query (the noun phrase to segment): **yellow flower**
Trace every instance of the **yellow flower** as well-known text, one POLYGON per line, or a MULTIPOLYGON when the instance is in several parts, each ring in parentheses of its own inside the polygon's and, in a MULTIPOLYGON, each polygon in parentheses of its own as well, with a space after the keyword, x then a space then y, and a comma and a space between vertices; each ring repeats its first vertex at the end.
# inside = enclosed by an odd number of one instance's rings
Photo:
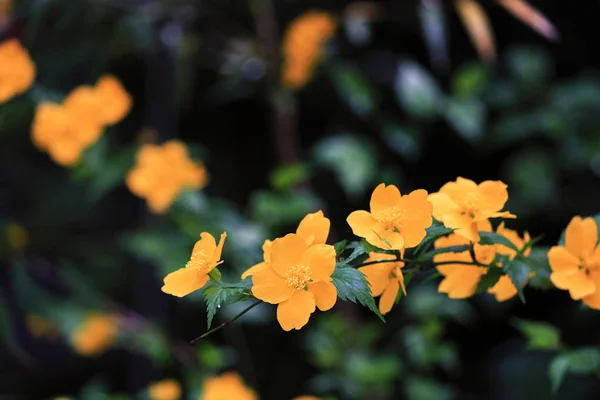
POLYGON ((600 246, 598 246, 598 230, 596 222, 590 217, 583 219, 579 216, 575 216, 567 226, 564 246, 553 246, 548 253, 548 258, 552 272, 550 278, 553 284, 559 289, 568 290, 571 297, 575 300, 582 300, 589 308, 600 309, 600 260, 600 246))
POLYGON ((99 313, 89 313, 84 318, 77 330, 71 336, 71 344, 78 353, 86 356, 99 355, 106 351, 113 343, 118 333, 118 328, 116 318, 110 315, 99 313))
POLYGON ((130 95, 123 87, 117 78, 111 75, 104 75, 96 83, 95 89, 100 99, 100 105, 98 109, 98 114, 102 122, 107 125, 112 125, 122 120, 130 111, 132 104, 132 100, 130 95))
POLYGON ((324 43, 334 34, 337 24, 335 17, 328 13, 316 11, 309 11, 293 21, 287 30, 283 39, 283 45, 284 61, 282 69, 282 83, 291 89, 298 89, 305 85, 311 77, 318 59, 321 55, 324 43))
POLYGON ((166 293, 179 297, 185 296, 203 287, 210 279, 208 274, 218 265, 224 261, 220 261, 222 250, 226 236, 225 232, 222 233, 218 245, 212 235, 206 232, 201 232, 201 239, 197 241, 193 249, 190 261, 188 261, 185 267, 169 274, 164 279, 164 284, 161 290, 166 293))
MULTIPOLYGON (((380 313, 385 314, 389 312, 394 304, 400 288, 406 296, 406 290, 404 285, 404 281, 401 269, 405 264, 400 261, 394 262, 378 263, 358 268, 365 276, 370 285, 372 297, 381 296, 379 303, 380 313)), ((371 252, 365 262, 388 260, 392 260, 397 257, 392 254, 388 254, 371 252)))
POLYGON ((23 48, 19 41, 15 39, 9 39, 0 43, 0 104, 5 102, 15 96, 23 93, 29 89, 35 79, 36 71, 35 65, 31 59, 27 50, 23 48))
MULTIPOLYGON (((324 244, 326 243, 330 228, 330 220, 324 216, 323 212, 320 209, 320 211, 306 215, 300 223, 295 233, 304 238, 308 245, 313 244, 324 244)), ((271 251, 272 241, 266 239, 262 247, 263 251, 263 262, 255 265, 244 272, 241 277, 243 279, 254 274, 259 271, 269 267, 271 256, 271 251)))
POLYGON ((258 400, 258 397, 254 391, 245 385, 241 377, 237 373, 229 372, 215 377, 209 378, 204 381, 203 390, 199 400, 258 400))
POLYGON ((80 86, 72 90, 63 101, 63 106, 68 115, 69 123, 80 145, 82 150, 97 142, 103 132, 104 127, 98 116, 100 105, 100 99, 95 89, 90 86, 80 86))
POLYGON ((407 195, 402 196, 397 187, 393 185, 386 186, 382 183, 374 189, 370 202, 370 212, 362 210, 352 212, 348 217, 347 221, 355 235, 365 238, 370 244, 383 249, 393 249, 398 250, 415 247, 422 241, 426 234, 426 230, 432 223, 432 205, 427 199, 427 191, 420 189, 414 191, 407 195))
POLYGON ((148 387, 148 395, 151 400, 177 400, 181 398, 182 391, 179 383, 174 379, 166 379, 153 383, 148 387))
POLYGON ((185 188, 200 189, 207 185, 208 177, 203 165, 190 159, 185 144, 177 140, 166 141, 162 146, 150 144, 143 145, 137 154, 136 164, 129 172, 126 178, 126 183, 131 192, 137 196, 146 199, 150 210, 158 214, 165 212, 185 188))
POLYGON ((331 309, 337 300, 337 291, 331 280, 331 275, 334 271, 336 262, 336 255, 333 246, 319 243, 309 245, 303 237, 297 234, 289 234, 284 237, 275 240, 272 245, 271 261, 268 267, 257 272, 252 276, 253 284, 252 293, 259 299, 272 304, 278 304, 277 311, 277 318, 282 328, 287 331, 302 328, 308 321, 317 306, 322 312, 331 309))
POLYGON ((433 216, 449 228, 454 228, 456 233, 474 242, 479 242, 479 235, 477 231, 477 222, 497 217, 510 218, 516 218, 507 211, 501 212, 508 198, 507 185, 499 181, 484 181, 478 185, 471 180, 458 177, 456 181, 447 183, 436 193, 430 194, 427 199, 433 203, 433 216))

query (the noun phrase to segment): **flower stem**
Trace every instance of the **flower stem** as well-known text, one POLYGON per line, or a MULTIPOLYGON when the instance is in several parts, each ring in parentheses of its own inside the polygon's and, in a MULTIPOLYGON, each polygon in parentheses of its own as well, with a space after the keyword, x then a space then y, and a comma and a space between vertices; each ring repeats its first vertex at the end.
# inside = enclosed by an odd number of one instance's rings
POLYGON ((230 320, 228 320, 219 325, 196 338, 191 341, 190 344, 192 344, 199 340, 200 340, 219 330, 232 323, 241 317, 253 308, 263 302, 260 300, 258 300, 246 308, 230 320))
POLYGON ((371 261, 358 265, 357 268, 366 266, 371 265, 383 263, 402 262, 413 265, 429 266, 434 267, 440 265, 456 264, 465 265, 479 266, 484 267, 490 267, 490 265, 478 263, 479 262, 457 261, 451 261, 432 262, 416 260, 404 259, 392 259, 388 260, 379 260, 371 261))

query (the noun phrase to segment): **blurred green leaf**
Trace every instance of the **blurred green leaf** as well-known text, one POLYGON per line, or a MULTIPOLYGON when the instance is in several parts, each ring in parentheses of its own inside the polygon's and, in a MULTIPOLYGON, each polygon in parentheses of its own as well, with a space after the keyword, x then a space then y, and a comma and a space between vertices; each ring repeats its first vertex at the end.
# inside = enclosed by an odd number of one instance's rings
POLYGON ((548 260, 547 254, 549 250, 549 247, 534 247, 527 259, 527 260, 535 274, 528 283, 529 286, 537 289, 546 290, 554 289, 555 287, 550 280, 551 269, 548 260))
POLYGON ((210 329, 214 315, 216 314, 217 310, 222 305, 231 304, 242 301, 246 301, 253 298, 250 294, 250 290, 252 283, 251 279, 247 279, 238 284, 229 284, 225 283, 219 284, 209 284, 201 291, 206 301, 207 313, 207 329, 210 329))
POLYGON ((527 282, 532 271, 530 264, 524 259, 520 255, 511 260, 503 266, 503 270, 509 277, 517 290, 519 297, 524 304, 526 299, 524 298, 523 289, 527 282))
POLYGON ((505 237, 494 232, 479 231, 480 238, 479 245, 494 245, 498 244, 503 245, 517 252, 521 251, 515 244, 505 237))
POLYGON ((452 93, 458 98, 468 98, 480 94, 489 82, 491 77, 490 70, 485 66, 479 63, 468 63, 463 65, 462 65, 454 75, 452 81, 452 93))
POLYGON ((252 213, 254 219, 266 225, 276 225, 295 224, 307 214, 317 209, 321 208, 320 204, 321 200, 312 193, 303 191, 285 192, 278 193, 265 191, 255 191, 251 197, 250 206, 252 213))
POLYGON ((336 252, 336 256, 339 257, 346 249, 348 243, 346 239, 343 240, 338 242, 334 244, 334 248, 336 252))
POLYGON ((546 323, 515 318, 512 323, 528 340, 528 347, 532 349, 555 350, 559 348, 561 344, 560 339, 560 333, 557 328, 550 324, 546 323))
POLYGON ((553 392, 557 391, 565 376, 568 373, 579 375, 583 375, 600 372, 600 349, 593 347, 580 348, 560 354, 553 359, 549 368, 549 375, 552 385, 553 392))
POLYGON ((366 79, 358 67, 349 64, 331 63, 329 71, 329 75, 334 87, 342 101, 346 102, 347 104, 354 113, 362 117, 365 117, 372 113, 377 105, 377 101, 375 93, 366 79))
POLYGON ((387 146, 405 159, 415 162, 419 155, 421 148, 421 141, 420 132, 415 128, 405 125, 400 125, 392 122, 384 121, 382 128, 382 137, 387 146))
POLYGON ((396 74, 394 86, 396 97, 399 103, 408 114, 412 117, 422 119, 427 119, 431 118, 437 113, 440 102, 443 101, 443 95, 437 83, 428 71, 413 61, 404 61, 399 64, 396 74))
POLYGON ((552 75, 552 59, 546 52, 539 48, 528 46, 521 46, 521 47, 509 49, 506 55, 507 65, 510 72, 522 88, 529 91, 538 89, 545 85, 552 75))
POLYGON ((354 268, 338 264, 332 276, 332 283, 336 286, 338 297, 342 300, 357 303, 357 302, 373 311, 384 323, 386 321, 377 307, 373 298, 370 292, 370 287, 365 277, 361 272, 354 268))
POLYGON ((301 183, 307 180, 309 176, 309 171, 306 165, 298 163, 277 168, 270 176, 270 180, 271 186, 278 190, 288 190, 301 183))
POLYGON ((483 275, 478 283, 475 293, 476 294, 486 293, 489 289, 493 287, 504 274, 502 268, 497 267, 493 266, 488 268, 487 272, 483 275))
POLYGON ((179 233, 171 233, 156 231, 145 231, 141 232, 133 232, 125 234, 120 237, 119 242, 123 249, 137 259, 153 263, 160 267, 161 275, 165 275, 175 270, 184 266, 189 259, 191 251, 192 245, 189 239, 179 233))
POLYGON ((442 1, 420 1, 419 15, 430 58, 435 69, 446 69, 449 63, 447 46, 448 34, 446 20, 446 15, 444 12, 442 1))
POLYGON ((208 274, 211 280, 217 283, 220 283, 221 281, 221 273, 218 268, 215 268, 208 274))
POLYGON ((346 133, 324 138, 318 143, 313 151, 315 159, 318 163, 328 168, 336 174, 343 188, 348 196, 355 198, 363 194, 366 190, 373 182, 377 172, 377 153, 373 146, 361 136, 353 134, 346 133))
POLYGON ((443 114, 448 122, 457 132, 461 137, 469 142, 477 142, 482 138, 484 131, 484 126, 486 118, 486 112, 484 104, 480 100, 474 99, 449 99, 446 103, 443 109, 443 114))
POLYGON ((428 377, 416 376, 408 377, 405 389, 406 395, 408 400, 429 400, 433 399, 440 400, 449 400, 454 398, 452 390, 446 386, 428 377))

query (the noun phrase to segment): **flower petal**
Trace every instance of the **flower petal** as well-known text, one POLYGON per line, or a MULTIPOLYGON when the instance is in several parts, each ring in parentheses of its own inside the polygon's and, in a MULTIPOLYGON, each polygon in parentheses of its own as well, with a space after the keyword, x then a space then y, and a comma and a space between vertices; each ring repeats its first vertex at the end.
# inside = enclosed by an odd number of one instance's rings
POLYGON ((270 265, 264 261, 253 266, 248 269, 241 275, 241 279, 244 279, 257 273, 258 272, 270 267, 270 265))
POLYGON ((493 294, 498 302, 502 302, 507 300, 513 297, 517 294, 517 290, 509 277, 504 274, 493 287, 488 290, 488 294, 489 293, 493 294))
POLYGON ((583 269, 577 269, 575 270, 563 270, 552 273, 550 277, 553 284, 559 289, 568 290, 571 296, 574 300, 579 300, 586 296, 593 294, 596 290, 596 286, 583 269))
POLYGON ((383 183, 376 187, 372 194, 370 202, 370 210, 376 220, 390 211, 392 207, 397 206, 401 198, 401 194, 397 187, 393 185, 387 186, 383 183))
POLYGON ((329 282, 331 279, 331 274, 334 272, 336 263, 336 255, 334 246, 323 244, 314 244, 306 249, 301 258, 300 263, 310 267, 312 274, 312 281, 322 281, 329 282))
POLYGON ((400 286, 398 280, 391 280, 388 285, 383 292, 380 298, 379 303, 379 308, 381 313, 384 314, 388 313, 392 308, 394 304, 397 297, 400 286))
POLYGON ((597 289, 600 287, 600 271, 595 271, 591 271, 588 276, 591 281, 596 285, 597 290, 596 288, 595 292, 589 295, 582 298, 582 301, 589 307, 595 309, 600 310, 600 290, 597 289))
POLYGON ((375 219, 369 212, 363 210, 359 210, 351 213, 347 218, 347 222, 352 230, 354 235, 365 238, 374 230, 378 223, 375 219))
POLYGON ((272 247, 272 241, 267 239, 263 244, 262 248, 263 252, 263 258, 265 262, 270 263, 271 259, 272 247))
POLYGON ((455 229, 455 233, 464 237, 473 242, 477 243, 480 238, 477 229, 477 225, 467 215, 453 214, 448 214, 444 216, 444 224, 446 227, 455 229))
POLYGON ((592 253, 598 242, 598 232, 597 225, 593 218, 589 217, 584 219, 576 215, 567 226, 565 238, 565 247, 574 255, 578 257, 584 258, 592 253))
POLYGON ((206 232, 202 232, 200 235, 200 239, 195 244, 192 251, 192 255, 199 254, 203 254, 202 259, 207 260, 212 260, 214 254, 216 249, 216 242, 214 238, 210 233, 206 232))
POLYGON ((404 240, 404 248, 410 248, 415 247, 422 241, 426 234, 425 229, 431 226, 432 222, 432 218, 433 204, 427 200, 428 196, 427 191, 420 189, 414 191, 407 195, 402 197, 400 202, 400 206, 408 215, 406 222, 399 230, 404 240))
POLYGON ((493 181, 489 180, 483 182, 478 185, 477 189, 478 197, 477 195, 478 203, 476 207, 480 213, 486 215, 500 211, 504 206, 508 198, 507 185, 500 181, 493 181))
POLYGON ((376 264, 370 265, 363 267, 357 269, 364 274, 366 278, 370 285, 371 295, 374 297, 380 296, 390 282, 390 276, 391 272, 394 267, 394 263, 384 263, 380 264, 376 264))
POLYGON ((284 276, 288 270, 299 263, 303 254, 308 247, 304 239, 300 236, 296 234, 289 234, 281 238, 279 238, 274 241, 271 248, 271 266, 279 275, 284 276))
POLYGON ((179 297, 185 296, 203 287, 208 282, 209 278, 207 274, 200 273, 199 271, 185 268, 181 268, 169 274, 164 279, 164 284, 161 289, 164 292, 179 297))
POLYGON ((579 259, 574 255, 569 252, 565 247, 559 246, 553 246, 548 253, 548 260, 551 268, 553 272, 561 271, 566 270, 577 270, 581 263, 579 259))
POLYGON ((329 282, 317 282, 313 283, 308 283, 308 290, 313 294, 315 299, 316 305, 321 311, 326 311, 330 309, 335 305, 337 298, 337 290, 334 284, 329 282))
POLYGON ((427 200, 432 203, 432 211, 433 217, 437 219, 438 221, 443 222, 444 215, 449 214, 459 213, 461 210, 459 205, 447 194, 437 192, 439 193, 433 193, 428 195, 427 200))
POLYGON ((330 220, 324 216, 322 210, 314 213, 306 215, 300 223, 296 231, 296 233, 302 237, 306 241, 308 245, 313 244, 323 244, 326 242, 330 228, 330 220))
POLYGON ((447 183, 440 188, 439 192, 447 195, 457 204, 461 206, 464 199, 467 195, 477 189, 477 185, 474 181, 460 177, 458 177, 456 181, 447 183))
POLYGON ((212 257, 211 264, 212 268, 218 264, 221 258, 224 242, 227 236, 226 232, 223 232, 221 235, 218 245, 217 245, 212 257))
POLYGON ((293 329, 299 329, 308 323, 310 316, 316 309, 316 304, 314 296, 311 292, 303 290, 297 290, 290 299, 279 304, 277 308, 277 318, 281 326, 285 331, 289 331, 293 329))
POLYGON ((445 279, 441 281, 437 291, 443 293, 447 293, 450 298, 458 299, 470 297, 474 294, 480 279, 482 275, 486 272, 486 268, 464 265, 446 265, 437 267, 438 271, 444 275, 445 275, 445 279))
POLYGON ((266 268, 252 275, 252 280, 253 284, 252 291, 253 295, 259 299, 272 304, 277 304, 287 300, 293 296, 295 289, 286 283, 284 279, 271 268, 266 268))
POLYGON ((379 248, 387 250, 399 250, 403 249, 405 244, 403 236, 399 232, 395 232, 391 230, 386 230, 382 225, 377 225, 375 230, 371 231, 365 238, 369 243, 379 248))

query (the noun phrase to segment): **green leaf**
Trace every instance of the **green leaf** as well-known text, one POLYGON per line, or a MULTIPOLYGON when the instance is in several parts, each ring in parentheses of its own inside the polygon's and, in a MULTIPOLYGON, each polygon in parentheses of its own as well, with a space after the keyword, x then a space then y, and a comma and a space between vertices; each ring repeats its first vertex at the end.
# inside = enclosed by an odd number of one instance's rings
POLYGON ((424 253, 420 256, 419 255, 419 260, 432 259, 434 255, 446 253, 461 253, 469 250, 470 245, 457 245, 455 246, 445 247, 441 248, 433 249, 431 251, 424 253))
POLYGON ((528 285, 537 289, 546 290, 554 289, 555 287, 550 280, 551 270, 548 260, 547 254, 549 250, 549 247, 534 247, 527 259, 527 260, 535 274, 528 283, 528 285))
POLYGON ((270 184, 276 189, 281 191, 288 190, 305 181, 309 176, 309 170, 307 166, 303 164, 297 163, 296 164, 288 165, 277 168, 270 176, 270 184))
POLYGON ((503 266, 503 270, 509 277, 516 288, 518 293, 518 295, 522 302, 525 303, 525 299, 524 297, 523 290, 531 272, 533 271, 529 263, 524 259, 520 257, 516 257, 503 266))
POLYGON ((348 243, 346 239, 343 240, 338 242, 334 244, 334 248, 336 253, 337 258, 338 257, 346 250, 348 243))
POLYGON ((560 346, 560 333, 557 328, 550 324, 547 323, 514 318, 512 325, 516 327, 528 340, 528 345, 531 349, 554 350, 558 349, 560 346))
POLYGON ((493 266, 488 268, 488 270, 481 278, 477 286, 475 293, 478 294, 485 293, 491 288, 495 285, 503 274, 502 268, 497 267, 493 266))
POLYGON ((356 244, 353 251, 341 264, 342 265, 346 266, 361 256, 367 254, 371 252, 377 252, 381 250, 369 243, 364 239, 360 239, 362 240, 356 244))
POLYGON ((2 296, 0 294, 0 343, 2 343, 22 361, 29 363, 32 361, 19 345, 15 333, 11 324, 11 316, 2 296))
POLYGON ((338 296, 341 300, 357 303, 357 302, 373 311, 384 323, 386 321, 377 307, 371 294, 369 284, 364 275, 357 269, 342 264, 338 264, 332 276, 333 283, 336 287, 338 296))
POLYGON ((423 249, 432 244, 439 238, 451 234, 455 230, 450 228, 445 227, 442 223, 434 219, 433 220, 432 225, 426 229, 426 235, 420 244, 414 249, 413 254, 418 254, 423 251, 423 249))
POLYGON ((221 281, 221 274, 218 268, 215 268, 208 274, 211 280, 217 283, 220 283, 221 281))
POLYGON ((489 232, 481 231, 479 232, 480 238, 479 245, 494 245, 498 244, 503 245, 517 252, 520 250, 517 246, 505 237, 494 232, 489 232))
POLYGON ((480 101, 476 99, 449 99, 443 109, 443 115, 448 122, 462 138, 471 143, 476 142, 483 138, 484 131, 484 127, 486 116, 486 110, 484 104, 480 101))
POLYGON ((430 73, 414 61, 403 61, 398 67, 394 85, 397 99, 400 104, 409 115, 416 118, 428 119, 433 117, 437 112, 440 102, 443 98, 443 94, 438 85, 430 73))
POLYGON ((375 93, 362 73, 360 69, 350 64, 345 64, 337 63, 331 65, 330 71, 330 75, 333 85, 342 101, 346 102, 352 111, 359 116, 364 117, 372 113, 376 106, 377 101, 375 93))
POLYGON ((452 91, 455 96, 460 97, 470 97, 478 94, 482 92, 482 88, 486 86, 490 79, 490 70, 482 64, 476 63, 469 63, 460 67, 452 79, 452 91))
POLYGON ((385 121, 382 123, 381 132, 382 138, 388 147, 402 157, 410 161, 416 161, 421 150, 422 135, 420 133, 418 129, 407 125, 399 125, 391 121, 385 121))
POLYGON ((561 354, 555 357, 551 363, 549 369, 549 376, 552 383, 552 390, 556 393, 567 372, 572 374, 583 375, 600 372, 600 349, 595 347, 584 347, 561 354))
POLYGON ((552 74, 552 59, 548 53, 537 47, 526 46, 522 46, 518 48, 513 48, 508 51, 506 57, 508 70, 517 81, 522 88, 526 90, 535 90, 541 88, 548 80, 552 74))
POLYGON ((232 304, 237 302, 246 301, 253 298, 250 294, 249 290, 251 286, 251 279, 247 278, 247 279, 238 284, 209 284, 201 291, 205 299, 207 308, 207 329, 210 329, 214 316, 221 305, 232 304))

